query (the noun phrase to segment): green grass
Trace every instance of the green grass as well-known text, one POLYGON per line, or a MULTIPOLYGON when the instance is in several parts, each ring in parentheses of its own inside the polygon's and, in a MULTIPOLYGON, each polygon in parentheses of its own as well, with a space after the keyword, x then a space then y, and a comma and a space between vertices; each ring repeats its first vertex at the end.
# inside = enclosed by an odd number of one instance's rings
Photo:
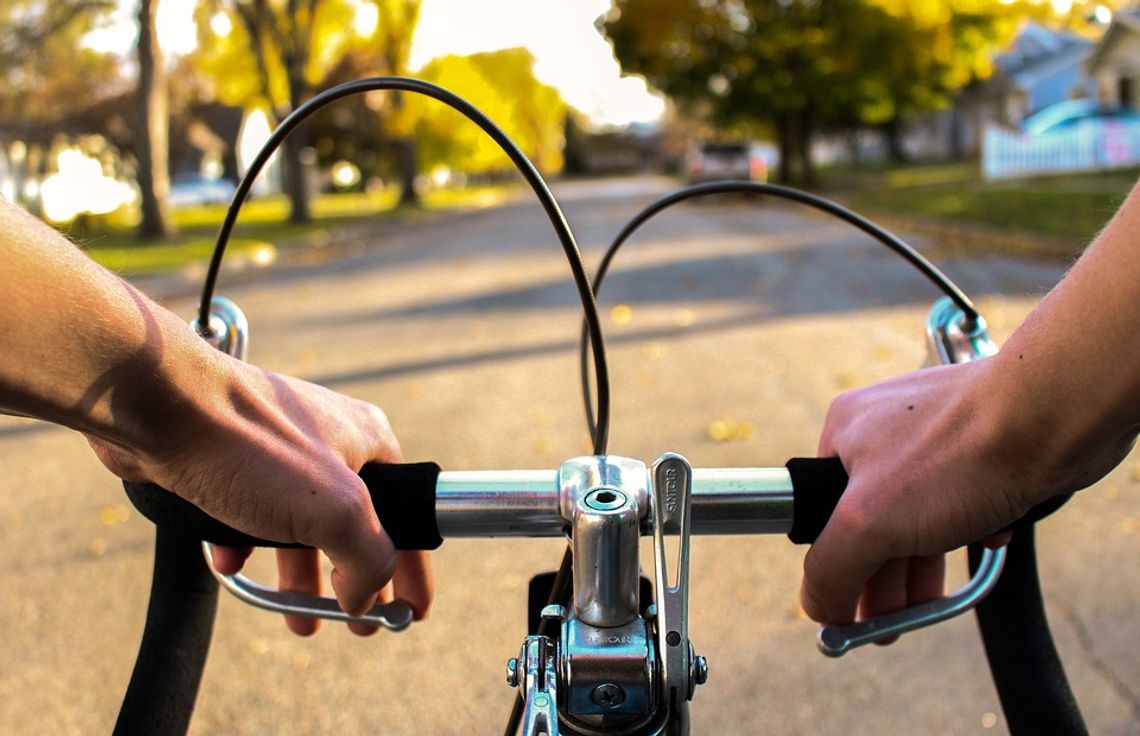
MULTIPOLYGON (((308 246, 314 236, 347 226, 365 226, 370 222, 410 217, 441 210, 493 205, 517 189, 510 185, 452 190, 436 190, 424 194, 419 209, 397 209, 397 192, 390 189, 375 193, 321 194, 312 200, 312 222, 302 225, 288 223, 289 203, 283 195, 251 200, 244 205, 227 248, 227 257, 271 258, 278 250, 308 246)), ((226 210, 224 205, 183 207, 173 211, 178 234, 168 240, 152 243, 139 241, 135 234, 136 224, 129 215, 122 214, 73 223, 58 228, 81 246, 93 259, 112 270, 125 275, 146 274, 182 269, 207 261, 226 210)))
POLYGON ((1100 230, 1125 197, 1137 178, 1136 169, 1076 174, 1041 176, 1026 179, 986 181, 972 165, 953 164, 944 166, 911 167, 867 173, 862 176, 848 173, 843 182, 847 200, 855 209, 872 213, 877 212, 978 225, 998 230, 1070 241, 1079 249, 1100 230))

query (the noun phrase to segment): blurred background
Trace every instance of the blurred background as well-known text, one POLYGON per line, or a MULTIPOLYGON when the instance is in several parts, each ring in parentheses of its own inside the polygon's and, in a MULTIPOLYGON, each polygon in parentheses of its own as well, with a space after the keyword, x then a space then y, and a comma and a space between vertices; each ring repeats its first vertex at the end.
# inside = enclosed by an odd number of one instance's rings
MULTIPOLYGON (((729 177, 773 180, 829 190, 863 208, 934 221, 947 218, 1045 236, 1054 250, 1077 251, 1120 195, 1121 177, 1096 173, 1140 164, 1140 121, 1135 76, 1140 56, 1140 12, 1123 3, 1085 0, 884 0, 783 1, 643 0, 555 2, 422 0, 3 0, 0 20, 0 193, 63 229, 109 267, 128 273, 183 268, 201 259, 237 179, 273 127, 298 105, 331 85, 370 75, 410 75, 443 85, 466 97, 506 130, 545 174, 575 177, 660 172, 693 180, 729 177), (1056 217, 1056 200, 1076 196, 1090 218, 1056 217), (1018 186, 1018 181, 1061 172, 1048 185, 1018 186)), ((233 250, 255 264, 272 262, 281 249, 352 221, 409 208, 471 207, 500 201, 516 180, 509 162, 475 127, 438 103, 415 96, 379 93, 343 102, 295 134, 260 179, 233 250)))
MULTIPOLYGON (((1002 343, 1106 221, 1140 174, 1140 7, 1130 3, 1051 0, 0 0, 0 190, 180 315, 192 316, 203 267, 236 182, 272 129, 300 104, 331 85, 372 75, 409 75, 444 85, 487 112, 550 179, 591 269, 615 234, 645 206, 683 183, 721 178, 781 181, 821 192, 892 227, 968 290, 1002 343)), ((580 306, 548 223, 507 159, 470 123, 431 99, 383 92, 340 101, 298 130, 261 175, 230 242, 223 288, 251 317, 253 363, 320 383, 384 407, 410 460, 435 460, 448 469, 547 468, 591 450, 576 386, 580 306)), ((648 460, 674 449, 704 467, 774 465, 814 451, 828 406, 837 393, 911 370, 923 361, 923 324, 935 290, 863 234, 798 208, 733 197, 685 204, 641 230, 599 296, 614 381, 613 451, 648 460)), ((524 634, 527 580, 558 562, 563 540, 451 540, 435 555, 439 594, 429 623, 362 641, 331 625, 311 640, 290 636, 278 619, 224 597, 191 734, 500 734, 514 694, 502 677, 524 634)), ((110 733, 143 626, 154 529, 131 508, 79 434, 46 423, 0 415, 0 735, 110 733)), ((833 661, 823 661, 797 599, 803 554, 780 539, 703 537, 693 544, 692 636, 713 672, 694 705, 694 734, 981 734, 1006 728, 971 616, 833 661)), ((1135 455, 1039 529, 1043 582, 1055 636, 1092 734, 1140 736, 1140 455, 1135 455)), ((272 555, 251 561, 255 579, 272 582, 272 555)))

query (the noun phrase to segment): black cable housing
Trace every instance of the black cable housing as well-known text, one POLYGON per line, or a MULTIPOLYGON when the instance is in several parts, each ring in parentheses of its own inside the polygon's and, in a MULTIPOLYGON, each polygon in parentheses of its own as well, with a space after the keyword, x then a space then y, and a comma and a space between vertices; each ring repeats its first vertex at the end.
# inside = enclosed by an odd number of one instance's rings
MULTIPOLYGON (((962 309, 968 322, 977 320, 978 312, 969 297, 944 273, 907 243, 892 233, 858 214, 828 199, 799 189, 773 184, 732 180, 701 183, 683 188, 661 198, 646 207, 631 219, 613 241, 602 258, 592 284, 595 300, 614 258, 622 246, 639 228, 656 215, 673 206, 690 199, 721 194, 758 194, 794 201, 817 209, 841 219, 874 238, 907 260, 962 309)), ((589 346, 587 340, 591 328, 584 322, 580 345, 580 377, 588 427, 594 432, 595 418, 592 412, 591 392, 588 365, 589 346)), ((598 379, 599 397, 603 381, 598 379)), ((609 416, 604 420, 608 430, 609 416)))
POLYGON ((508 156, 530 186, 543 206, 567 257, 580 298, 594 356, 594 370, 597 377, 597 423, 591 421, 594 454, 605 454, 608 443, 610 408, 610 390, 603 336, 594 297, 578 245, 566 219, 548 186, 533 164, 511 139, 483 113, 459 96, 439 86, 420 80, 401 77, 372 77, 338 85, 316 95, 290 113, 274 131, 262 147, 237 186, 220 228, 204 283, 198 311, 198 326, 203 337, 209 333, 209 312, 226 247, 241 208, 249 194, 255 180, 270 158, 295 128, 324 107, 349 96, 375 91, 403 91, 421 94, 441 102, 458 111, 481 128, 508 156))

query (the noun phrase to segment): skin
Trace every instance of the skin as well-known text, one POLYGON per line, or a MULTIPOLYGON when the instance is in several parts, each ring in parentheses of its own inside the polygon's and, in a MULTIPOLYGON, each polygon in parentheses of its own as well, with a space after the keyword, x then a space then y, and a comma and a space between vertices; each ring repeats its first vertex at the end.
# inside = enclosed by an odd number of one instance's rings
MULTIPOLYGON (((399 462, 401 450, 384 414, 376 407, 299 380, 259 369, 213 350, 180 319, 119 278, 96 265, 58 233, 16 207, 0 199, 0 293, 4 293, 0 337, 0 411, 52 421, 84 433, 102 464, 124 480, 153 482, 178 494, 227 524, 261 538, 307 544, 314 550, 282 550, 277 553, 280 586, 290 591, 318 593, 322 584, 317 548, 333 562, 332 587, 343 610, 358 615, 396 596, 410 602, 420 620, 427 615, 434 589, 427 553, 396 552, 373 511, 366 488, 355 472, 367 462, 399 462)), ((238 572, 251 550, 217 548, 214 565, 223 573, 238 572)), ((303 636, 317 631, 317 621, 286 616, 288 628, 303 636)), ((353 632, 366 635, 376 629, 352 625, 353 632)))
POLYGON ((805 558, 801 601, 810 618, 825 624, 843 624, 941 596, 943 553, 978 540, 1003 541, 991 535, 1022 516, 1031 507, 1056 495, 1082 490, 1100 479, 1125 458, 1140 431, 1140 335, 1134 315, 1140 299, 1140 260, 1135 253, 1135 233, 1140 232, 1140 195, 1135 188, 1111 221, 1065 277, 1018 328, 998 355, 984 360, 916 372, 839 396, 830 408, 820 440, 820 456, 839 456, 850 476, 849 487, 828 524, 805 558))

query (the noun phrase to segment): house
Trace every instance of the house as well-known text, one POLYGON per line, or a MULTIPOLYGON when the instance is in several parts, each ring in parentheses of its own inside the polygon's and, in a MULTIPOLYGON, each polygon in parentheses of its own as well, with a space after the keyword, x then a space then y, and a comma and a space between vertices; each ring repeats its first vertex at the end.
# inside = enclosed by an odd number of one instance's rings
MULTIPOLYGON (((1092 41, 1068 32, 1051 29, 1028 20, 1021 27, 1007 49, 994 57, 994 73, 989 79, 974 84, 962 91, 949 109, 916 116, 905 121, 902 127, 901 149, 908 158, 922 160, 977 158, 981 153, 983 136, 987 126, 999 126, 1016 130, 1028 116, 1051 105, 1070 99, 1095 98, 1098 93, 1097 83, 1085 69, 1095 45, 1092 41)), ((887 146, 878 137, 861 132, 846 142, 831 139, 829 149, 818 152, 827 160, 850 160, 854 155, 843 148, 858 150, 860 160, 877 160, 887 157, 887 146)), ((1140 35, 1136 35, 1136 55, 1140 60, 1140 35)))
POLYGON ((1008 49, 994 58, 995 72, 990 79, 963 92, 952 113, 950 127, 952 153, 960 155, 978 155, 982 132, 987 124, 996 124, 1016 129, 1030 115, 1049 106, 1067 100, 1097 96, 1097 82, 1086 72, 1086 65, 1094 50, 1094 42, 1074 34, 1050 29, 1032 21, 1024 23, 1008 49))
POLYGON ((1107 107, 1140 107, 1140 90, 1137 85, 1140 81, 1140 8, 1115 12, 1109 27, 1088 58, 1086 66, 1088 75, 1095 81, 1100 101, 1107 107))

